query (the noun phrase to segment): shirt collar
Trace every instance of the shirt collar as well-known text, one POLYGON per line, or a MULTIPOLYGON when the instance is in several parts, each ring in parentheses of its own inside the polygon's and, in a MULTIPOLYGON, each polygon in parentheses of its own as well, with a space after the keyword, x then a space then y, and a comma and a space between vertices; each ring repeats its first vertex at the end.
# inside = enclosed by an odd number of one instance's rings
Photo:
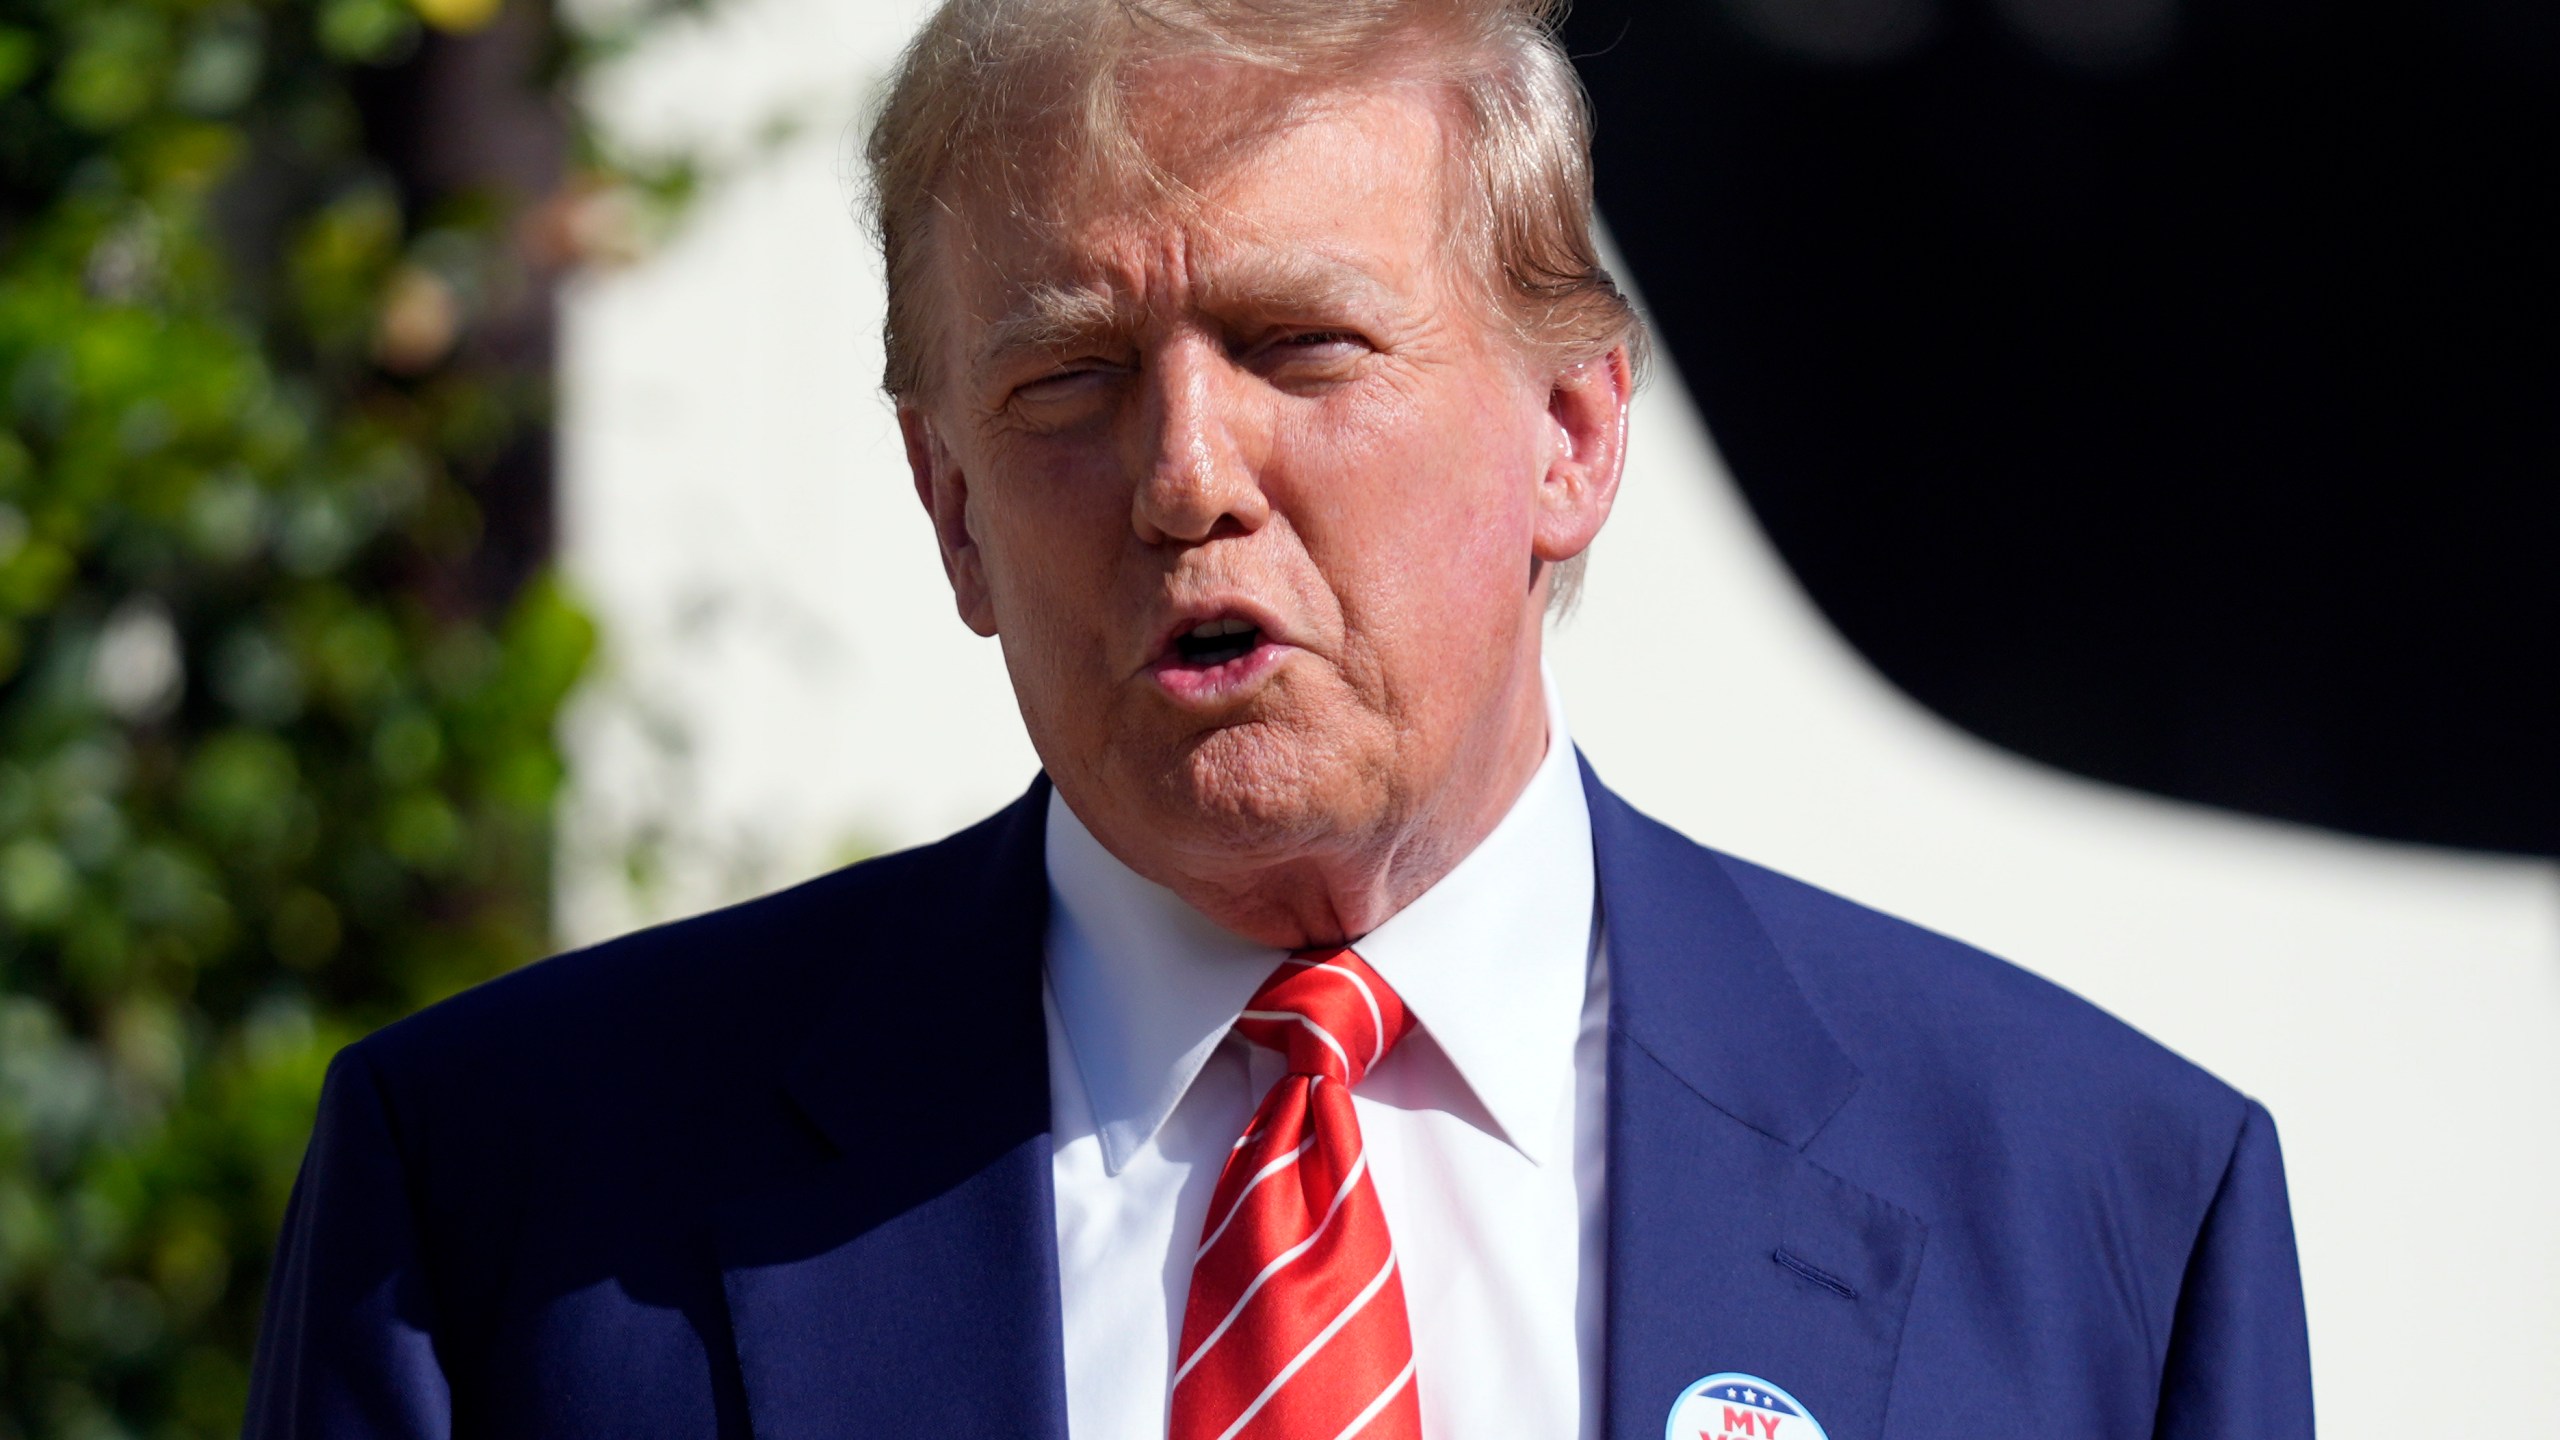
MULTIPOLYGON (((1570 738, 1551 676, 1546 683, 1549 746, 1537 770, 1496 829, 1432 888, 1357 943, 1358 952, 1392 985, 1512 1147, 1536 1164, 1559 1107, 1571 1102, 1575 1045, 1590 963, 1595 897, 1590 821, 1570 738)), ((1100 845, 1053 789, 1049 802, 1045 857, 1052 898, 1048 959, 1050 988, 1092 1110, 1107 1170, 1114 1174, 1159 1131, 1258 986, 1286 954, 1225 932, 1169 890, 1139 876, 1100 845)))

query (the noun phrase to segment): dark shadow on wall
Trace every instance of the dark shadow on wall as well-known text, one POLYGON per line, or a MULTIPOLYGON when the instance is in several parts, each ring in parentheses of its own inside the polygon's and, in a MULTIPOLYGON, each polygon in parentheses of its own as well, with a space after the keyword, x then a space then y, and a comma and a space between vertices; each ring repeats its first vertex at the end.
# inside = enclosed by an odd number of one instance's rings
POLYGON ((1816 601, 1856 647, 1919 701, 1988 740, 2076 772, 2168 795, 2383 837, 2560 854, 2560 10, 2535 0, 2454 0, 2393 6, 2294 0, 1580 0, 1567 35, 1598 105, 1600 203, 1666 344, 1755 511, 1816 601))

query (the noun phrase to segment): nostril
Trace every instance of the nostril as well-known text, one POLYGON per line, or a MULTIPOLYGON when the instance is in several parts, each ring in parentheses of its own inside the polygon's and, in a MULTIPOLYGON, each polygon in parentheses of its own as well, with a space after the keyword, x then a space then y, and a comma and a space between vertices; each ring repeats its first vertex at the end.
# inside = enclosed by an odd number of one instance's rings
POLYGON ((1156 503, 1141 503, 1133 518, 1136 531, 1147 544, 1194 546, 1252 535, 1268 510, 1232 505, 1214 508, 1207 506, 1185 507, 1156 503))

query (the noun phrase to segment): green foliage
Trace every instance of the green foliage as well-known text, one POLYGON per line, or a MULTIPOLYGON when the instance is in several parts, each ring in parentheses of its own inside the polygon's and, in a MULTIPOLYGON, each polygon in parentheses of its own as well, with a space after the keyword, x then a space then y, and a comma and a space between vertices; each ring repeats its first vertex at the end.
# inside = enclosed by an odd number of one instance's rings
POLYGON ((549 810, 561 773, 552 724, 593 643, 588 623, 553 583, 475 584, 491 467, 543 434, 542 375, 474 341, 476 324, 524 295, 524 198, 414 194, 368 142, 363 87, 418 51, 431 23, 457 29, 489 17, 465 0, 0 0, 0 766, 0 1438, 236 1434, 266 1264, 328 1056, 345 1040, 545 949, 549 810))

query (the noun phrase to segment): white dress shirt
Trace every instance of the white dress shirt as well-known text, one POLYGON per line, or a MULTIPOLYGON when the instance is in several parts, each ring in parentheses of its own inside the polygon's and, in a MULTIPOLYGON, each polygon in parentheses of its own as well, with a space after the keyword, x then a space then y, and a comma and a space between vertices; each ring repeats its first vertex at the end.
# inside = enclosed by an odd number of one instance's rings
MULTIPOLYGON (((1402 1268, 1425 1435, 1550 1438, 1599 1435, 1604 1211, 1605 959, 1597 922, 1590 822, 1573 749, 1550 681, 1548 752, 1498 827, 1446 877, 1355 945, 1407 1004, 1419 1025, 1354 1093, 1367 1153, 1402 1268)), ((1158 1440, 1167 1433, 1168 1387, 1197 1239, 1220 1165, 1283 1064, 1229 1031, 1248 998, 1285 955, 1227 933, 1111 856, 1052 792, 1045 853, 1053 904, 1047 939, 1047 1012, 1068 1415, 1075 1440, 1158 1440)))

